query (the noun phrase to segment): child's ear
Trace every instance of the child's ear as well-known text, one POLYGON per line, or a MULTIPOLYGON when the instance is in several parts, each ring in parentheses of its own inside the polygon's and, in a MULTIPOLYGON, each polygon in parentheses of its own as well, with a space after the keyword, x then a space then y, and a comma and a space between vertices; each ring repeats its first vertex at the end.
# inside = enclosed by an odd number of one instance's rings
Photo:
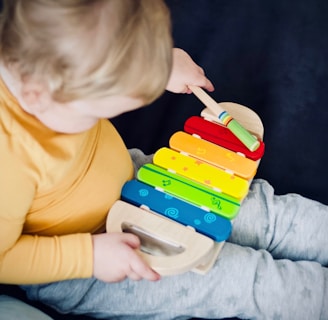
POLYGON ((50 104, 50 96, 49 92, 46 87, 46 86, 38 82, 31 80, 26 80, 22 82, 21 92, 21 96, 23 100, 25 105, 33 115, 34 112, 42 112, 46 110, 49 106, 50 104))

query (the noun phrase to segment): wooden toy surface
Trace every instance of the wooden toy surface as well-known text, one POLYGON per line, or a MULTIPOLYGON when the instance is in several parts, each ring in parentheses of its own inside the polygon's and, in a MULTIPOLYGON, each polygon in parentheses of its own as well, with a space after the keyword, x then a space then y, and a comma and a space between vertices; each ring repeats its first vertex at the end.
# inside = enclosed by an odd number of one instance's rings
POLYGON ((197 158, 205 162, 215 165, 223 170, 227 170, 232 172, 236 175, 241 177, 247 180, 251 178, 255 175, 257 168, 257 163, 235 152, 226 149, 215 144, 199 138, 182 131, 179 131, 171 136, 169 143, 171 148, 180 152, 184 152, 192 157, 197 158))
POLYGON ((248 131, 237 119, 237 118, 232 116, 225 107, 224 104, 216 103, 216 101, 201 88, 196 86, 188 86, 191 90, 204 104, 209 110, 215 114, 220 121, 220 123, 227 127, 251 152, 257 150, 260 144, 257 138, 248 131))
MULTIPOLYGON (((141 240, 142 246, 138 251, 141 256, 151 267, 162 275, 172 275, 192 270, 202 274, 208 272, 215 261, 224 243, 215 241, 209 237, 195 231, 195 229, 159 215, 148 208, 139 208, 123 201, 119 200, 112 207, 108 215, 106 226, 107 232, 130 232, 136 234, 141 240)), ((259 140, 263 140, 264 129, 260 118, 255 112, 244 106, 234 103, 228 102, 220 103, 220 109, 225 109, 242 125, 253 135, 259 140)), ((201 116, 210 121, 219 123, 216 115, 210 109, 206 108, 202 111, 201 116)), ((248 185, 254 177, 248 177, 248 185)), ((260 159, 256 162, 256 169, 259 164, 260 159)))
MULTIPOLYGON (((244 126, 244 128, 263 141, 264 133, 264 129, 263 124, 258 114, 251 109, 243 105, 231 102, 221 102, 217 104, 221 106, 221 107, 229 112, 238 122, 244 126)), ((210 109, 206 108, 200 114, 205 118, 207 118, 215 122, 218 122, 217 116, 210 109)))
POLYGON ((130 232, 138 235, 141 241, 143 251, 140 252, 144 260, 158 272, 163 275, 170 275, 185 272, 198 266, 210 258, 216 249, 215 242, 209 238, 198 233, 193 230, 178 223, 173 222, 163 217, 154 214, 144 209, 134 207, 134 206, 119 200, 114 205, 107 219, 106 226, 107 232, 130 232))

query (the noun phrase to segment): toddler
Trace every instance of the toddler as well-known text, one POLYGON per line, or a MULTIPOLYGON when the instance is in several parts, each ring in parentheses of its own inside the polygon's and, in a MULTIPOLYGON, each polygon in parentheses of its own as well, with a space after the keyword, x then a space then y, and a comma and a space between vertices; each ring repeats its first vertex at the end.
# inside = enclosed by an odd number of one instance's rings
POLYGON ((268 183, 262 180, 254 181, 235 221, 232 234, 211 271, 203 276, 191 272, 163 278, 148 266, 135 251, 141 244, 134 234, 119 233, 105 234, 104 230, 107 213, 120 194, 123 184, 133 177, 134 169, 150 159, 137 150, 127 150, 121 138, 108 119, 151 103, 166 89, 178 93, 189 93, 188 85, 200 86, 210 91, 215 90, 201 68, 181 49, 173 49, 168 8, 162 0, 5 0, 0 27, 0 76, 0 270, 0 283, 19 284, 25 289, 30 299, 39 300, 63 313, 86 314, 103 319, 172 319, 237 317, 251 319, 328 319, 328 250, 326 234, 328 227, 328 207, 294 194, 277 197, 268 183))

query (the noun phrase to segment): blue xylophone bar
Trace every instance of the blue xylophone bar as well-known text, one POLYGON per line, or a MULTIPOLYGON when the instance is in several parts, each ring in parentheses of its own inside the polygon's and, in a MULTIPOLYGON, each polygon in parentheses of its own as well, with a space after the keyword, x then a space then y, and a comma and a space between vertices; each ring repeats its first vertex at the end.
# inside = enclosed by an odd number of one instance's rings
POLYGON ((133 180, 126 183, 122 189, 121 198, 125 201, 140 207, 145 206, 155 212, 182 224, 193 228, 198 232, 207 236, 218 242, 225 241, 230 235, 232 228, 230 220, 213 213, 206 211, 202 209, 168 194, 158 190, 146 184, 136 180, 133 180))

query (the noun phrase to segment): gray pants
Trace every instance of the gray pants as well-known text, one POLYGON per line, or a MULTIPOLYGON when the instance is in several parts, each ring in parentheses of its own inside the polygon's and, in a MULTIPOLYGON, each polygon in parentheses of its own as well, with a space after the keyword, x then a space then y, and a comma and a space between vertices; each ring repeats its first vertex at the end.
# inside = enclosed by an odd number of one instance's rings
POLYGON ((283 196, 275 196, 273 189, 268 183, 262 180, 254 180, 249 193, 242 205, 240 212, 233 225, 233 232, 229 240, 224 246, 216 263, 208 274, 200 275, 190 272, 181 275, 166 277, 157 282, 127 280, 117 283, 108 284, 92 279, 80 279, 49 284, 25 287, 31 299, 38 299, 64 313, 86 314, 105 319, 149 319, 153 320, 186 319, 192 317, 214 318, 235 317, 246 319, 294 319, 303 320, 328 319, 328 207, 294 194, 283 196))
POLYGON ((15 298, 8 296, 4 295, 0 295, 0 320, 53 320, 44 313, 33 307, 15 298))

